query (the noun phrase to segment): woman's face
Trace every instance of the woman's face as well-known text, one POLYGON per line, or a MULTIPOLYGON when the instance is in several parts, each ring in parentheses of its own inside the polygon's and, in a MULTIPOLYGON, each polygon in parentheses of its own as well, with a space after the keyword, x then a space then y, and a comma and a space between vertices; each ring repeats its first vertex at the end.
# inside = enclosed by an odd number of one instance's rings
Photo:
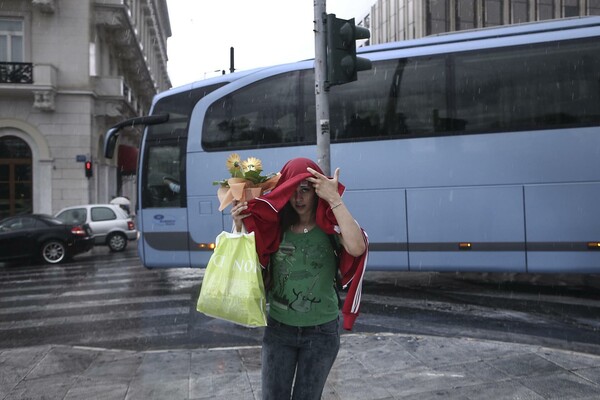
POLYGON ((315 191, 312 185, 308 181, 303 181, 297 188, 290 201, 293 209, 297 212, 300 217, 305 216, 312 216, 314 212, 316 201, 315 191))

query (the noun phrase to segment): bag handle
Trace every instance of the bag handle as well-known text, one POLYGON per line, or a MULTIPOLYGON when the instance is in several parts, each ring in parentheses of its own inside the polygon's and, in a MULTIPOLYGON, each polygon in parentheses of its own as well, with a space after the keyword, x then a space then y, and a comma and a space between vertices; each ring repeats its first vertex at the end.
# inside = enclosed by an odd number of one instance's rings
POLYGON ((248 234, 247 230, 246 229, 244 224, 242 222, 242 227, 241 232, 238 232, 236 229, 235 223, 233 220, 232 225, 231 233, 236 234, 248 234))

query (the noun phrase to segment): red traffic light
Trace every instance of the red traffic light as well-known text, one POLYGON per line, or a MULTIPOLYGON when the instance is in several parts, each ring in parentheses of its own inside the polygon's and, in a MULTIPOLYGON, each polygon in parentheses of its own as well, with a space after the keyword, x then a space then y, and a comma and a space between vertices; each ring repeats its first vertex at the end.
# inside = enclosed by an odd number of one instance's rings
POLYGON ((93 175, 92 162, 90 161, 86 161, 84 165, 85 167, 85 174, 87 178, 91 178, 93 175))

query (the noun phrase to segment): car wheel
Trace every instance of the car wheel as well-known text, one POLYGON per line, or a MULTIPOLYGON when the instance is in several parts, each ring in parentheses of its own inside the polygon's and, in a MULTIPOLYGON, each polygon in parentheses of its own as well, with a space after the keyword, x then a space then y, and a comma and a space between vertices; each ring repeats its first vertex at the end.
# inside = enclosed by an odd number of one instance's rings
POLYGON ((119 233, 113 233, 108 236, 107 240, 107 244, 111 251, 118 252, 125 250, 127 246, 127 239, 123 234, 119 233))
POLYGON ((67 251, 65 246, 61 241, 53 240, 45 243, 44 244, 41 249, 41 256, 44 262, 50 264, 56 264, 61 262, 67 258, 67 251))

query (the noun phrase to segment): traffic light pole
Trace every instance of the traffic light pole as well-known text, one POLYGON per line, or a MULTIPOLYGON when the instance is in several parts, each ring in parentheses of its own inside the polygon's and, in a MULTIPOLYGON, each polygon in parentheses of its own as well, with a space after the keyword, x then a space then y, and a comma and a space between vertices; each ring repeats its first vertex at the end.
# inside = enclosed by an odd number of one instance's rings
POLYGON ((329 93, 326 80, 327 66, 326 68, 327 50, 327 38, 326 25, 327 21, 326 6, 326 0, 314 0, 314 21, 315 43, 315 89, 316 111, 317 145, 317 163, 321 168, 326 176, 330 176, 331 172, 330 149, 330 138, 329 93))

